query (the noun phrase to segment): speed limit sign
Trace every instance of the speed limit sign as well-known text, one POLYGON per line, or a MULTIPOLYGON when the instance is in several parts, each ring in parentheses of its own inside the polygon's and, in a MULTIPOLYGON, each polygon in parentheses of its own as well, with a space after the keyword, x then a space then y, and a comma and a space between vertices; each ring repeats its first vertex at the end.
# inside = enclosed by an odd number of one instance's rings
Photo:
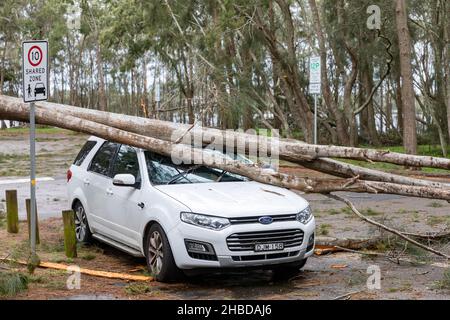
POLYGON ((24 41, 22 45, 22 55, 23 77, 23 96, 24 102, 30 102, 47 100, 49 95, 48 66, 48 41, 24 41))

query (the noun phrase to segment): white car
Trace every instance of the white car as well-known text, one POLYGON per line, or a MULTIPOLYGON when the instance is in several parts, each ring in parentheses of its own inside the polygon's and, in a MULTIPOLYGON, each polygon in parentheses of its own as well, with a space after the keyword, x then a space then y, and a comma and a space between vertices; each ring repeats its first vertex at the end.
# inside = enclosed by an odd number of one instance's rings
POLYGON ((314 251, 315 222, 308 202, 294 193, 285 189, 250 181, 243 177, 216 169, 200 166, 175 165, 170 158, 152 152, 91 137, 83 147, 67 174, 70 204, 76 214, 76 234, 79 242, 89 242, 94 238, 135 256, 145 257, 150 271, 158 281, 172 281, 191 270, 242 268, 269 268, 284 275, 299 272, 314 251))

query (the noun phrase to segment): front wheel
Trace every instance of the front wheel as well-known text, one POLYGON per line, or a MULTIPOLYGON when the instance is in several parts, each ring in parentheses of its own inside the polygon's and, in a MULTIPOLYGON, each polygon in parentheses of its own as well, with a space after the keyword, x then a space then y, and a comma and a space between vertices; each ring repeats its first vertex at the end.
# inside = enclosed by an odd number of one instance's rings
POLYGON ((304 267, 308 259, 304 259, 300 261, 295 263, 277 266, 272 269, 273 275, 274 280, 288 280, 294 277, 300 273, 302 268, 304 267))
POLYGON ((172 251, 165 232, 159 224, 153 224, 150 229, 147 236, 146 247, 146 258, 148 270, 154 277, 157 281, 164 282, 171 282, 182 278, 182 272, 176 265, 173 256, 172 251))

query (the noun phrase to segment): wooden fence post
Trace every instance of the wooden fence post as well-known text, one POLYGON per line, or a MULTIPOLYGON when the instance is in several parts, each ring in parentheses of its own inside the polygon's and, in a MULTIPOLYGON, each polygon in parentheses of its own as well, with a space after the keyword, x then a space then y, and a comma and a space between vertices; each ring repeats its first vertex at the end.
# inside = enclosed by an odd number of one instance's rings
MULTIPOLYGON (((26 207, 27 217, 28 227, 29 239, 31 242, 31 201, 30 199, 26 199, 26 207)), ((38 219, 37 209, 37 205, 35 206, 36 210, 36 244, 40 244, 39 226, 38 219)))
POLYGON ((7 218, 7 232, 10 233, 17 234, 19 231, 18 205, 17 196, 17 190, 7 190, 6 193, 7 218))
POLYGON ((64 227, 64 243, 66 256, 69 258, 73 258, 77 257, 77 243, 75 229, 75 214, 73 210, 67 210, 62 212, 64 227))

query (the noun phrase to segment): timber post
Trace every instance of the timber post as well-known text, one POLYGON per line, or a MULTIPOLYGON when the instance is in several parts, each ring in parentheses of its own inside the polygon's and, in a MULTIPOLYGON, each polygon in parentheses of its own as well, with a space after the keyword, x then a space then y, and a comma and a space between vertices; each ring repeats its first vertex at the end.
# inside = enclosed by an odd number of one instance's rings
POLYGON ((17 234, 19 231, 18 205, 17 196, 17 190, 7 190, 6 193, 7 218, 7 231, 8 233, 17 234))
POLYGON ((64 227, 64 241, 65 253, 68 258, 73 258, 77 257, 77 242, 75 228, 75 214, 73 210, 66 210, 62 212, 64 227))

